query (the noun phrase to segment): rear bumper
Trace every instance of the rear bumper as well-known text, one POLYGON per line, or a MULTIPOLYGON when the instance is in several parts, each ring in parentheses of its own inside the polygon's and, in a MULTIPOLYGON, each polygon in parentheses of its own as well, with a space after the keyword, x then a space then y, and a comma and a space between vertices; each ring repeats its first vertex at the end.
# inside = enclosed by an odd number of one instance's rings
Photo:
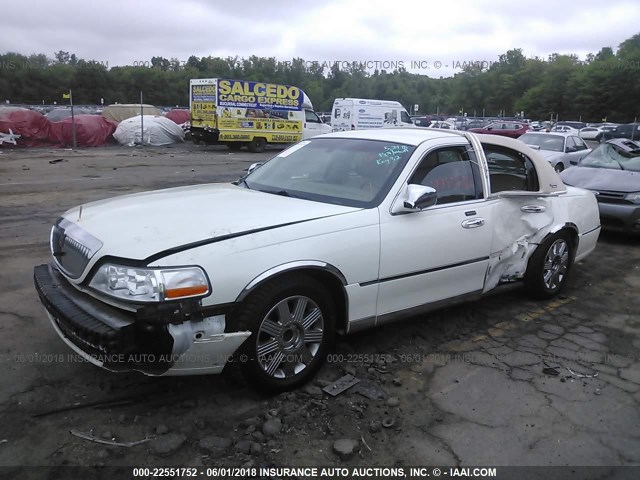
POLYGON ((237 348, 250 336, 250 332, 225 333, 225 314, 179 323, 170 323, 155 321, 140 321, 134 312, 126 312, 105 304, 77 290, 51 265, 41 265, 34 268, 34 281, 37 292, 55 331, 70 348, 88 362, 110 371, 138 371, 148 375, 183 375, 213 373, 220 373, 237 348))

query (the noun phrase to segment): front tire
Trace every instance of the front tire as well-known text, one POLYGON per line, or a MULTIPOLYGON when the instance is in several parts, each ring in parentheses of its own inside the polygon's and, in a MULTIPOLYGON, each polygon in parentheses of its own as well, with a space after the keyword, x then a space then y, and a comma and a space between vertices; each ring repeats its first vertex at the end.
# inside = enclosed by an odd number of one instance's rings
POLYGON ((236 315, 238 330, 248 330, 252 332, 250 337, 243 343, 240 353, 241 369, 251 384, 259 389, 274 393, 294 389, 307 382, 318 372, 333 345, 335 335, 336 309, 331 297, 320 283, 305 275, 291 275, 273 281, 261 287, 253 293, 243 302, 236 315))
POLYGON ((525 276, 525 283, 528 293, 535 298, 542 299, 548 299, 558 294, 565 285, 574 257, 573 242, 568 232, 562 231, 550 237, 540 244, 529 260, 525 276))

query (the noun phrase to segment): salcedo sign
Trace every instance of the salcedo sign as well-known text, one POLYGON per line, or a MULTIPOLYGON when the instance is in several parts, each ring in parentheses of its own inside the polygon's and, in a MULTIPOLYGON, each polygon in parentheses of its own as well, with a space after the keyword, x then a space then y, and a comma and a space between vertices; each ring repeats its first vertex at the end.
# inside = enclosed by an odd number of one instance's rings
POLYGON ((275 110, 300 110, 303 102, 302 93, 298 87, 249 81, 233 80, 218 80, 217 103, 218 108, 223 107, 248 108, 275 110))

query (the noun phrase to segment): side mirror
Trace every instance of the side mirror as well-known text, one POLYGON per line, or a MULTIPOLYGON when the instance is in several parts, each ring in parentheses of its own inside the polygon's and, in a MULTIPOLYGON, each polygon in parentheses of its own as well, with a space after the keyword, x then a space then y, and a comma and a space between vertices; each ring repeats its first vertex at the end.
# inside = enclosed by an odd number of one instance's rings
POLYGON ((437 191, 431 187, 415 184, 408 184, 403 189, 393 205, 391 212, 392 214, 409 213, 423 210, 437 204, 437 191))
POLYGON ((250 165, 246 171, 248 176, 251 172, 263 165, 264 162, 258 162, 250 165))
POLYGON ((577 147, 573 146, 567 146, 565 150, 565 153, 571 153, 576 152, 578 151, 577 147))

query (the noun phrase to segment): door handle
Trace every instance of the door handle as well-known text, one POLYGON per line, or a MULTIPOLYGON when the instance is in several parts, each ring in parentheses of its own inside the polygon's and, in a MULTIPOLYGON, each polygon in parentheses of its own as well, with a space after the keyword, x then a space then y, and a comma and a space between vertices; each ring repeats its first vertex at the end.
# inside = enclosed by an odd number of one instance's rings
POLYGON ((546 207, 538 205, 525 205, 521 207, 521 211, 525 213, 542 213, 546 211, 546 207))
POLYGON ((483 218, 477 217, 478 218, 469 219, 462 222, 462 227, 468 229, 475 228, 483 226, 485 222, 483 218))

